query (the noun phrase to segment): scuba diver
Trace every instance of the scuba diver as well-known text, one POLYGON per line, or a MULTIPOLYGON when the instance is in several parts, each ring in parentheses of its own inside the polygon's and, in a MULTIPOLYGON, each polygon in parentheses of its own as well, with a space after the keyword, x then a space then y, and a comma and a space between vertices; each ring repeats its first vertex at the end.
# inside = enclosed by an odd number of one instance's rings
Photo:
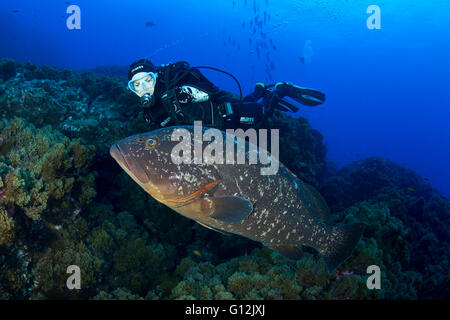
POLYGON ((256 83, 254 92, 243 98, 240 85, 236 78, 227 72, 211 67, 192 67, 186 62, 182 61, 157 67, 150 61, 146 59, 140 59, 130 65, 128 75, 128 88, 140 98, 140 103, 143 108, 144 119, 156 128, 174 125, 188 125, 193 124, 194 120, 201 120, 205 126, 217 128, 222 130, 229 129, 256 127, 260 126, 264 120, 272 115, 274 108, 284 111, 297 112, 299 108, 282 98, 287 96, 304 105, 311 106, 322 104, 325 100, 325 94, 315 90, 297 86, 287 82, 280 82, 270 85, 265 85, 260 82, 256 83), (239 86, 240 96, 218 88, 199 71, 200 68, 211 69, 225 73, 233 78, 239 86))

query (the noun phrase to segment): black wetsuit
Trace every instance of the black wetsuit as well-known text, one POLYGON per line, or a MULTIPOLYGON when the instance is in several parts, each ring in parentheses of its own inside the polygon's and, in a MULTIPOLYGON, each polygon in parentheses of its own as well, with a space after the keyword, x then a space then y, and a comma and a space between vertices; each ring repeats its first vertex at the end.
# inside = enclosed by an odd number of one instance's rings
POLYGON ((155 127, 161 127, 173 125, 180 125, 193 124, 194 121, 201 120, 203 125, 218 128, 223 130, 229 128, 245 128, 258 126, 266 117, 271 115, 273 109, 269 103, 259 103, 260 95, 253 93, 240 100, 240 97, 228 91, 221 90, 211 82, 196 68, 192 68, 185 62, 178 62, 157 68, 158 77, 156 83, 152 102, 149 107, 144 108, 144 118, 155 127))

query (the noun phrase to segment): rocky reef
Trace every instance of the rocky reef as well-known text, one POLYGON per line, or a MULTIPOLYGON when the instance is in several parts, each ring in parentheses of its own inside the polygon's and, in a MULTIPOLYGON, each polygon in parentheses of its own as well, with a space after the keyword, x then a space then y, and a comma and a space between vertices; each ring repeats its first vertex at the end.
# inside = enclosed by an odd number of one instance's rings
POLYGON ((79 72, 1 59, 0 68, 0 299, 355 299, 446 299, 450 298, 449 235, 450 200, 442 196, 422 178, 409 169, 385 159, 373 158, 363 159, 337 171, 325 161, 326 150, 321 133, 310 126, 306 118, 295 119, 278 111, 267 123, 268 128, 281 128, 282 161, 302 179, 316 186, 329 204, 332 212, 331 222, 337 225, 357 221, 365 222, 368 226, 353 255, 332 274, 328 273, 322 260, 315 251, 305 248, 302 260, 292 261, 257 243, 238 236, 226 236, 204 228, 164 207, 149 196, 123 172, 108 155, 110 143, 127 136, 148 130, 133 95, 127 92, 124 79, 118 76, 120 68, 97 68, 96 72, 79 72), (82 271, 82 289, 69 291, 66 286, 68 265, 78 265, 82 271), (368 290, 366 284, 368 277, 366 270, 369 265, 378 265, 382 273, 380 290, 368 290))

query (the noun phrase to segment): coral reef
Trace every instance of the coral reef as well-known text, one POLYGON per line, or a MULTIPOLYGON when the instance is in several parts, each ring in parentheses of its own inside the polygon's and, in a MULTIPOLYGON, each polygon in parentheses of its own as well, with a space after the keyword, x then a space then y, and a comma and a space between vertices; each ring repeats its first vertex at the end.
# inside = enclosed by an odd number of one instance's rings
MULTIPOLYGON (((88 205, 96 195, 94 183, 95 173, 88 170, 88 166, 95 153, 95 147, 83 143, 80 139, 71 140, 49 127, 38 129, 23 119, 16 118, 9 120, 4 119, 0 123, 0 129, 4 140, 0 148, 0 246, 7 246, 0 255, 4 261, 0 281, 12 297, 21 297, 30 294, 34 284, 29 283, 37 281, 28 270, 30 261, 34 261, 40 250, 52 240, 54 232, 58 232, 63 226, 73 224, 73 220, 84 206, 88 205)), ((54 279, 55 273, 48 273, 49 279, 54 279)))
POLYGON ((81 72, 0 59, 0 231, 0 299, 222 299, 449 299, 449 227, 450 200, 443 197, 422 178, 409 169, 385 159, 374 158, 364 159, 336 171, 325 161, 326 151, 321 134, 302 117, 295 119, 278 111, 265 125, 269 128, 280 128, 281 160, 302 179, 318 187, 332 210, 331 222, 336 225, 359 221, 367 223, 367 228, 353 255, 332 274, 328 273, 322 260, 315 251, 305 248, 301 260, 293 261, 257 243, 238 236, 226 236, 204 228, 176 214, 150 197, 120 169, 108 154, 109 145, 116 140, 148 129, 139 112, 135 97, 126 91, 122 68, 109 66, 81 72), (66 286, 68 265, 78 265, 82 271, 82 290, 69 290, 66 286), (382 271, 381 290, 368 290, 366 284, 369 275, 366 270, 369 265, 378 265, 382 271))
POLYGON ((321 192, 327 200, 331 208, 336 212, 345 208, 344 214, 336 214, 335 219, 339 220, 347 214, 346 221, 353 219, 359 219, 367 222, 369 226, 365 233, 366 236, 372 236, 377 245, 381 249, 386 260, 384 264, 388 269, 397 270, 387 273, 389 280, 394 283, 393 288, 399 285, 397 296, 404 298, 413 297, 424 299, 450 297, 449 285, 450 281, 449 263, 450 253, 448 229, 450 221, 450 200, 442 196, 422 178, 409 169, 386 159, 368 158, 356 162, 343 168, 334 175, 328 177, 322 186, 321 192))
POLYGON ((130 135, 135 132, 133 126, 144 129, 145 124, 141 117, 133 117, 139 111, 135 98, 126 91, 123 81, 119 78, 109 77, 89 72, 75 72, 65 69, 59 69, 46 66, 39 67, 29 63, 18 63, 5 59, 0 59, 0 77, 7 80, 0 84, 0 114, 1 118, 21 117, 39 127, 50 125, 53 129, 57 129, 70 138, 82 138, 93 142, 99 152, 104 152, 117 137, 130 135))
POLYGON ((16 118, 10 121, 0 121, 0 129, 5 140, 0 150, 0 176, 2 197, 1 204, 6 207, 14 206, 21 209, 28 217, 34 220, 40 220, 45 211, 45 216, 48 222, 53 222, 61 216, 69 216, 78 208, 86 204, 95 197, 95 191, 93 181, 94 174, 87 171, 87 166, 95 154, 95 149, 91 146, 82 144, 81 140, 77 139, 72 141, 48 127, 41 129, 37 129, 32 125, 28 125, 24 120, 16 118))
POLYGON ((0 208, 0 245, 11 245, 14 237, 14 221, 13 219, 9 217, 8 212, 4 209, 0 208))
POLYGON ((367 276, 350 273, 343 275, 329 275, 324 264, 315 258, 313 254, 306 253, 302 259, 297 261, 291 261, 266 248, 256 249, 248 256, 233 258, 228 262, 215 266, 208 262, 196 262, 189 258, 182 260, 175 271, 183 278, 173 290, 171 298, 178 299, 293 299, 338 299, 376 298, 379 292, 374 292, 370 295, 365 284, 367 276))

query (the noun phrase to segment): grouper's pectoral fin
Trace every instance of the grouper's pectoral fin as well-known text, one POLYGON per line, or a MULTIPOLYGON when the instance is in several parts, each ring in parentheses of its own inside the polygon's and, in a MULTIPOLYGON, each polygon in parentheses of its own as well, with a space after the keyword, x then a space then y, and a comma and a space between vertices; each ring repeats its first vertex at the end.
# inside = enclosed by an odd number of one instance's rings
POLYGON ((201 212, 209 217, 217 220, 222 222, 231 223, 236 223, 241 221, 247 219, 253 210, 253 206, 250 200, 242 197, 236 196, 219 196, 215 197, 203 197, 196 200, 191 204, 196 205, 201 208, 201 212))
POLYGON ((283 255, 291 259, 296 260, 301 259, 303 252, 303 250, 298 245, 292 244, 269 244, 265 243, 263 244, 272 249, 277 251, 283 255))

